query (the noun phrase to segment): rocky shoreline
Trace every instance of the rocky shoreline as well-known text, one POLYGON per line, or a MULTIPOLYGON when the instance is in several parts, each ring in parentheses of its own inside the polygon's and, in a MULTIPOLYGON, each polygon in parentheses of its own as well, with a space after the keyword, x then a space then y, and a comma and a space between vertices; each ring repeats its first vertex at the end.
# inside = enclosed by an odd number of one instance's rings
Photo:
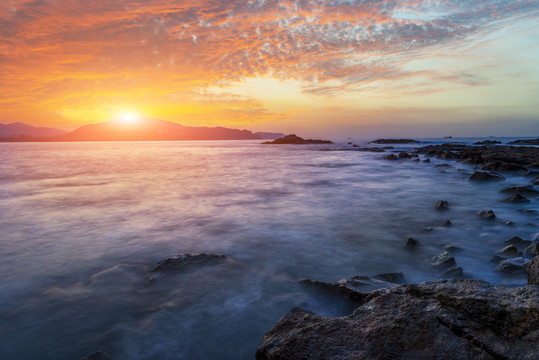
MULTIPOLYGON (((403 284, 403 273, 383 274, 372 277, 358 276, 332 283, 327 283, 309 279, 299 280, 303 284, 339 294, 357 303, 358 307, 350 316, 327 318, 302 309, 294 309, 286 315, 265 335, 256 355, 256 360, 336 359, 536 359, 539 352, 539 239, 524 240, 516 236, 504 242, 504 247, 494 254, 491 262, 497 265, 497 270, 509 274, 527 274, 528 286, 513 288, 491 285, 483 281, 465 280, 463 270, 455 261, 452 252, 462 250, 449 246, 431 260, 431 266, 438 270, 440 279, 414 284, 403 284)), ((476 146, 456 144, 428 145, 411 152, 392 153, 383 158, 387 160, 402 160, 430 162, 430 156, 445 160, 454 160, 476 165, 477 171, 469 177, 469 181, 504 181, 504 176, 496 172, 509 172, 531 177, 531 185, 506 187, 500 191, 507 195, 501 202, 529 202, 528 196, 536 196, 539 192, 532 187, 538 185, 539 149, 534 147, 497 145, 490 143, 481 143, 476 146)), ((417 240, 410 238, 405 242, 405 249, 412 251, 421 246, 417 240)), ((493 210, 482 210, 477 215, 490 220, 497 218, 493 210)), ((441 200, 433 207, 440 212, 451 206, 447 200, 441 200)), ((357 150, 377 152, 386 152, 379 148, 357 150)), ((375 141, 381 145, 389 142, 375 141)))
MULTIPOLYGON (((416 284, 407 283, 406 274, 399 272, 379 274, 371 277, 358 275, 335 282, 325 282, 314 279, 298 279, 299 284, 322 295, 341 296, 352 304, 355 310, 351 315, 333 318, 320 316, 306 309, 294 308, 287 314, 264 336, 255 356, 257 360, 338 359, 356 360, 365 359, 536 359, 539 352, 539 239, 525 239, 515 236, 504 242, 490 260, 497 270, 509 276, 527 276, 528 285, 521 287, 495 286, 483 281, 473 280, 457 262, 453 255, 464 249, 449 245, 432 258, 420 259, 422 241, 411 237, 403 241, 401 251, 417 252, 418 261, 426 261, 437 275, 437 279, 416 284)), ((539 192, 533 185, 538 185, 539 149, 525 146, 443 144, 425 146, 413 151, 396 151, 379 159, 428 163, 432 157, 476 165, 476 173, 469 175, 469 181, 504 181, 506 172, 532 178, 528 186, 505 186, 500 192, 501 202, 537 202, 539 192)), ((208 266, 239 265, 225 254, 180 254, 160 261, 153 267, 147 267, 148 284, 154 284, 162 278, 208 266)), ((432 211, 443 212, 452 208, 451 200, 442 199, 432 204, 432 211)), ((475 214, 486 221, 499 222, 493 209, 484 209, 475 214)), ((80 360, 111 360, 109 356, 102 352, 97 352, 80 360)), ((352 149, 374 152, 385 152, 394 148, 359 148, 350 143, 352 149)), ((447 220, 440 226, 452 226, 451 220, 447 220)), ((434 165, 441 168, 451 166, 443 163, 434 165)), ((291 143, 306 143, 290 138, 291 143)))

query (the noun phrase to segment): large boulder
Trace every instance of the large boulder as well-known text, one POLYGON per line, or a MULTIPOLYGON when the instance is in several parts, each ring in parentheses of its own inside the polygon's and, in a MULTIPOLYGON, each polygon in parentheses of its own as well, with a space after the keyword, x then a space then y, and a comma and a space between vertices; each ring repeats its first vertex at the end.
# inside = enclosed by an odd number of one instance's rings
POLYGON ((362 304, 349 316, 337 318, 328 318, 305 312, 296 312, 284 317, 265 335, 256 355, 256 360, 341 359, 353 360, 382 359, 448 360, 453 359, 514 359, 529 360, 536 359, 539 352, 539 287, 509 288, 494 286, 482 281, 466 280, 436 280, 413 285, 402 285, 361 294, 362 304))

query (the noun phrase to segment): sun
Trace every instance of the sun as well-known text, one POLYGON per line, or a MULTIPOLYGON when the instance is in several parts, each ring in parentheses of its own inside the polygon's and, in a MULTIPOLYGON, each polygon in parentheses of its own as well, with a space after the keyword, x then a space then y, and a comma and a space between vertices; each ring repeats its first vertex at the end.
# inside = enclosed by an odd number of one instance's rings
POLYGON ((132 113, 122 113, 118 115, 118 120, 126 124, 131 124, 137 122, 138 118, 138 117, 136 114, 132 113))

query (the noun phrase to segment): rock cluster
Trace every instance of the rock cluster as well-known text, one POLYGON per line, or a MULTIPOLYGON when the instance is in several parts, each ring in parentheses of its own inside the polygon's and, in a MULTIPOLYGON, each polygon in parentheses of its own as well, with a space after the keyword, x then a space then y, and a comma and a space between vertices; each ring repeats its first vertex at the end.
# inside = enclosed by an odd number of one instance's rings
POLYGON ((278 139, 277 139, 273 141, 264 142, 261 144, 332 144, 333 142, 328 140, 314 139, 304 139, 294 134, 290 134, 278 139))
POLYGON ((265 335, 256 355, 256 360, 339 359, 417 359, 536 359, 539 352, 539 287, 508 288, 493 286, 481 281, 467 280, 436 280, 413 285, 402 285, 379 289, 367 293, 348 289, 361 304, 350 316, 336 318, 327 318, 301 311, 289 314, 283 318, 265 335))

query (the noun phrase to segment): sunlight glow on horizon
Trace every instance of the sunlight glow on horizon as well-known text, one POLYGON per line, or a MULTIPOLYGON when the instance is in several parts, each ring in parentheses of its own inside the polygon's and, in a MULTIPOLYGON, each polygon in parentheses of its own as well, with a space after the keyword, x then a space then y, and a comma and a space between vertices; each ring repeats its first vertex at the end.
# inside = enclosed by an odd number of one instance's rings
POLYGON ((178 1, 173 4, 163 0, 140 0, 128 6, 122 2, 96 3, 74 0, 66 8, 51 0, 35 3, 13 0, 14 12, 0 3, 0 123, 22 122, 37 126, 48 126, 71 129, 87 124, 115 120, 130 124, 147 117, 175 122, 188 126, 221 126, 259 131, 298 132, 315 136, 329 131, 346 135, 353 131, 362 134, 369 129, 392 129, 395 125, 452 123, 460 126, 492 120, 505 120, 508 131, 529 133, 528 123, 539 116, 539 36, 539 3, 522 0, 480 0, 468 3, 456 0, 442 2, 397 0, 368 2, 358 0, 234 2, 223 0, 178 1))

